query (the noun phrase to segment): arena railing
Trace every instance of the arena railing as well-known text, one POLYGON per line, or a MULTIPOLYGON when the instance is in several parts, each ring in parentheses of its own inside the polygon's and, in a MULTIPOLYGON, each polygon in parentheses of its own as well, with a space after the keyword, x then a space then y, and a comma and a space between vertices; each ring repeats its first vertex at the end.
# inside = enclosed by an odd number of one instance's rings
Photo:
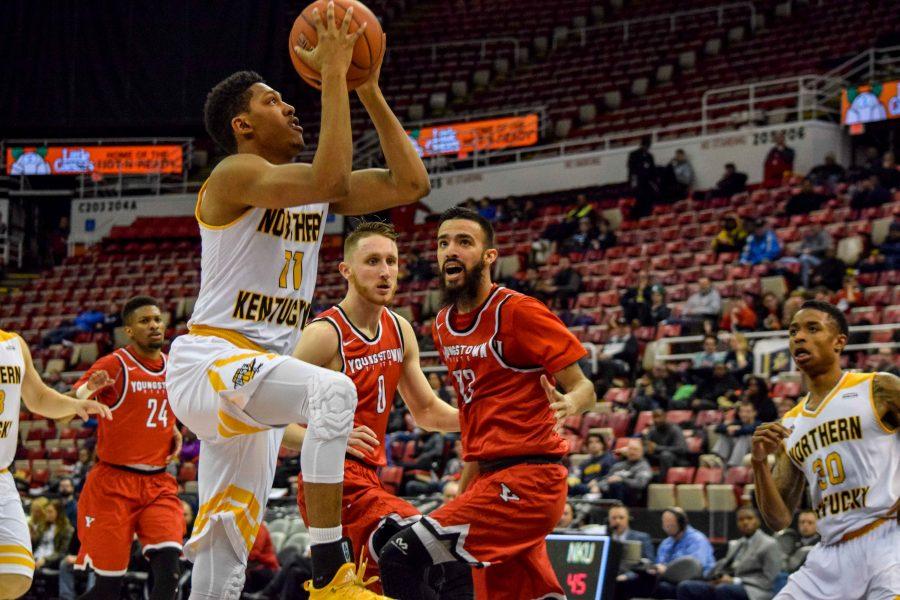
POLYGON ((559 41, 572 35, 578 35, 580 39, 580 45, 583 46, 587 43, 588 35, 596 32, 621 30, 621 41, 627 41, 633 30, 643 25, 664 21, 669 21, 669 31, 674 33, 677 29, 677 24, 680 19, 697 16, 703 14, 716 13, 719 27, 723 25, 726 13, 730 11, 746 10, 748 14, 748 22, 751 30, 755 30, 756 22, 756 9, 752 2, 735 2, 733 3, 725 3, 714 6, 670 12, 648 17, 636 18, 571 29, 563 36, 554 36, 551 48, 556 49, 559 41))

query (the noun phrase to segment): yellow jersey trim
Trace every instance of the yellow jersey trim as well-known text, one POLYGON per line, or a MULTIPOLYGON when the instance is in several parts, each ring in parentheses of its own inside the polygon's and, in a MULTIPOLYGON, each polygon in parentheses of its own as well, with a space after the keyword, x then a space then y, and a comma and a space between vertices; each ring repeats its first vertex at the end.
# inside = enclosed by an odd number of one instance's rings
POLYGON ((854 386, 862 381, 865 377, 859 377, 859 375, 865 376, 865 374, 860 374, 844 373, 841 378, 835 386, 812 412, 806 408, 809 398, 809 392, 803 401, 802 410, 802 414, 806 416, 815 417, 819 415, 824 409, 827 404, 843 389, 854 386))
POLYGON ((224 225, 215 225, 209 224, 203 221, 200 215, 200 207, 205 190, 208 183, 208 180, 202 184, 195 207, 195 217, 200 227, 210 230, 224 230, 229 228, 241 221, 248 213, 250 213, 253 207, 248 206, 246 210, 230 222, 224 225))
POLYGON ((869 400, 875 420, 880 427, 885 433, 892 434, 897 432, 897 428, 891 428, 884 422, 878 412, 875 402, 874 383, 877 373, 873 373, 870 381, 869 400))
POLYGON ((11 339, 17 338, 17 334, 11 332, 3 331, 5 330, 0 330, 0 342, 7 341, 11 339))
POLYGON ((269 351, 237 332, 229 329, 202 325, 193 325, 189 327, 189 334, 201 336, 206 336, 217 337, 235 345, 236 347, 248 350, 253 350, 257 352, 267 354, 269 351))

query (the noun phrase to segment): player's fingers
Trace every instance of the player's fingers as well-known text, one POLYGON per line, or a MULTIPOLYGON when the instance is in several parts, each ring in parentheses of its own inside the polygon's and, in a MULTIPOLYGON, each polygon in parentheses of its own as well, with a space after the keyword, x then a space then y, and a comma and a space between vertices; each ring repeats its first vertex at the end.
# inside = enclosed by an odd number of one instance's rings
POLYGON ((330 30, 336 27, 335 20, 334 1, 329 1, 327 5, 326 14, 326 30, 330 30))
POLYGON ((312 12, 313 23, 318 35, 321 35, 327 31, 327 25, 323 21, 321 13, 318 8, 314 8, 312 12))
POLYGON ((357 427, 353 430, 363 432, 374 438, 377 438, 377 436, 373 430, 367 426, 363 425, 357 427))
POLYGON ((361 459, 365 458, 364 454, 360 451, 348 445, 347 452, 349 454, 356 457, 361 459))
POLYGON ((356 432, 354 436, 353 434, 351 439, 360 440, 371 446, 378 446, 379 442, 376 436, 368 434, 364 432, 356 432))
POLYGON ((353 14, 353 8, 351 5, 345 12, 343 20, 340 26, 340 31, 345 35, 347 35, 349 31, 349 27, 353 20, 352 16, 353 14))
POLYGON ((351 40, 354 44, 364 33, 367 27, 367 22, 363 22, 361 26, 352 34, 349 36, 351 40))
POLYGON ((348 446, 352 446, 363 449, 369 451, 374 451, 377 445, 377 440, 373 443, 368 440, 360 438, 351 438, 348 442, 348 446))
POLYGON ((776 422, 772 422, 770 430, 774 431, 782 437, 788 437, 791 432, 785 427, 781 424, 776 422))
POLYGON ((554 385, 550 384, 549 380, 546 375, 541 375, 540 380, 542 386, 544 390, 547 394, 549 398, 553 398, 556 391, 554 385))

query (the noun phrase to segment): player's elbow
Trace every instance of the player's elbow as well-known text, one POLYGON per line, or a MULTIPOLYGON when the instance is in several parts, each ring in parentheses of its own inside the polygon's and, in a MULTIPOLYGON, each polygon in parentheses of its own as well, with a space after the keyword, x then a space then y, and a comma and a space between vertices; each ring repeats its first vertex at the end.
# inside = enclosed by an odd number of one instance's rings
POLYGON ((791 523, 791 516, 783 514, 772 514, 767 511, 761 511, 763 519, 768 527, 773 531, 776 532, 786 529, 791 523))
POLYGON ((339 174, 331 174, 322 180, 319 187, 323 192, 324 196, 330 198, 337 199, 345 197, 349 195, 351 190, 349 173, 346 175, 338 173, 339 174))
POLYGON ((431 186, 430 181, 427 176, 422 177, 416 177, 408 181, 401 183, 398 187, 398 192, 399 199, 402 204, 411 204, 420 200, 428 195, 431 190, 431 186))

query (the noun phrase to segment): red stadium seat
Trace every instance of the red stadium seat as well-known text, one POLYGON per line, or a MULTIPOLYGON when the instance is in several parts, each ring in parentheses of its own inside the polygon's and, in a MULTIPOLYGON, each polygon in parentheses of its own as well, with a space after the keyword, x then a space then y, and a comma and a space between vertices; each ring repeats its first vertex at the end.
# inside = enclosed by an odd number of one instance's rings
POLYGON ((696 469, 692 467, 672 467, 667 471, 665 483, 676 484, 687 484, 692 483, 696 469))
POLYGON ((611 428, 615 437, 618 438, 622 438, 628 435, 628 428, 630 424, 631 417, 629 413, 625 412, 614 412, 607 415, 606 425, 611 428))
POLYGON ((743 485, 751 483, 753 480, 751 468, 740 466, 733 466, 726 471, 725 478, 725 483, 736 485, 743 485))
POLYGON ((689 423, 693 420, 693 414, 691 410, 669 410, 666 414, 666 421, 670 423, 681 425, 689 423))
POLYGON ((695 474, 693 482, 697 484, 714 484, 721 483, 723 478, 723 468, 699 467, 695 474))
POLYGON ((651 425, 652 421, 652 411, 641 411, 638 415, 635 425, 634 431, 634 435, 640 435, 651 425))

